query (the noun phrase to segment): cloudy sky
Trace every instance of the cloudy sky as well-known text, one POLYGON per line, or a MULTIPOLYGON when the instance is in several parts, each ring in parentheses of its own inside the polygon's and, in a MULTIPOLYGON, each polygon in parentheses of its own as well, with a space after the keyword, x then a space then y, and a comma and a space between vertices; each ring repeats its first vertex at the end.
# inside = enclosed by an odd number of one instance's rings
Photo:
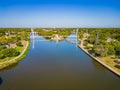
POLYGON ((0 0, 0 27, 120 27, 120 0, 0 0))

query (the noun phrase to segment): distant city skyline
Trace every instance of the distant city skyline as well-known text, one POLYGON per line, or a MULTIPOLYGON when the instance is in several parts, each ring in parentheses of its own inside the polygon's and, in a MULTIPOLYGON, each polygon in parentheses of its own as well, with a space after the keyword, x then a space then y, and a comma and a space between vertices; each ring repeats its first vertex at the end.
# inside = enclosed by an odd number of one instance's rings
POLYGON ((0 3, 0 27, 55 27, 53 28, 62 27, 117 27, 115 28, 120 27, 120 1, 118 0, 1 0, 0 3))

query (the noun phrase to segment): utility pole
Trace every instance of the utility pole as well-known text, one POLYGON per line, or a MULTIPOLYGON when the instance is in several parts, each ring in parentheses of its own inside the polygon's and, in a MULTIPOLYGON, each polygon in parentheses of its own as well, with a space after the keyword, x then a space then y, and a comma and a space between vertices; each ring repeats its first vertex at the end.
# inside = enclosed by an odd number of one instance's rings
POLYGON ((33 28, 31 28, 31 32, 32 38, 32 43, 33 43, 32 47, 34 50, 34 37, 35 39, 34 33, 35 35, 33 28))
POLYGON ((97 31, 96 35, 96 39, 95 43, 96 45, 100 42, 98 40, 99 38, 99 33, 97 31))
POLYGON ((78 43, 78 31, 79 29, 77 27, 76 32, 76 47, 78 43))

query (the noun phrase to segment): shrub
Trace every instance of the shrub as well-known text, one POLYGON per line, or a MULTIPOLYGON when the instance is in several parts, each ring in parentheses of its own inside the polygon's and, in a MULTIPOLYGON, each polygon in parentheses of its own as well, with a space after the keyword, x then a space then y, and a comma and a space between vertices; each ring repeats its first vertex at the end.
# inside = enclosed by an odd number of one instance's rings
POLYGON ((17 50, 13 48, 9 48, 4 50, 3 49, 2 54, 6 57, 12 57, 17 56, 21 53, 17 51, 17 50))
POLYGON ((8 48, 5 46, 0 46, 0 51, 3 51, 1 50, 8 48))
POLYGON ((120 69, 120 65, 116 64, 118 65, 115 65, 116 68, 120 69))
POLYGON ((92 47, 86 46, 85 49, 90 49, 92 47))
POLYGON ((87 46, 88 45, 88 41, 85 41, 84 44, 84 46, 87 46))
POLYGON ((120 64, 120 61, 116 60, 114 60, 115 63, 120 64))
POLYGON ((116 55, 115 58, 116 59, 120 58, 116 55))
POLYGON ((0 54, 0 59, 4 59, 6 57, 2 54, 0 54))
POLYGON ((21 42, 17 42, 16 45, 22 47, 23 46, 21 42))

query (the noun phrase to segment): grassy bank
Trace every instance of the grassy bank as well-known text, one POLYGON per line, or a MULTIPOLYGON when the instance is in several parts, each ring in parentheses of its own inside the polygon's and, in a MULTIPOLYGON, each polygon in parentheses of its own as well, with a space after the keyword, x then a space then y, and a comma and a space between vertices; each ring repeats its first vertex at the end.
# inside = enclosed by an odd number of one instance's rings
POLYGON ((78 44, 79 48, 81 48, 81 50, 82 50, 88 55, 96 61, 109 70, 115 74, 120 77, 120 69, 115 68, 114 66, 115 64, 113 62, 107 61, 110 60, 110 57, 106 57, 102 58, 95 57, 88 52, 88 50, 83 48, 84 47, 78 44))
POLYGON ((2 64, 0 63, 0 70, 7 68, 19 62, 20 60, 22 60, 23 58, 25 58, 29 50, 30 47, 30 41, 28 41, 28 44, 24 52, 23 52, 24 53, 19 55, 19 56, 13 58, 7 58, 7 60, 4 62, 2 64), (19 56, 21 56, 19 57, 19 56), (18 58, 17 58, 18 57, 18 58), (16 59, 15 58, 16 58, 16 59), (8 59, 9 59, 9 60, 8 59), (13 60, 12 60, 13 59, 13 60))
POLYGON ((113 59, 109 56, 101 58, 97 58, 112 68, 116 71, 120 73, 120 69, 114 66, 116 66, 117 65, 115 61, 118 61, 115 59, 113 59))

